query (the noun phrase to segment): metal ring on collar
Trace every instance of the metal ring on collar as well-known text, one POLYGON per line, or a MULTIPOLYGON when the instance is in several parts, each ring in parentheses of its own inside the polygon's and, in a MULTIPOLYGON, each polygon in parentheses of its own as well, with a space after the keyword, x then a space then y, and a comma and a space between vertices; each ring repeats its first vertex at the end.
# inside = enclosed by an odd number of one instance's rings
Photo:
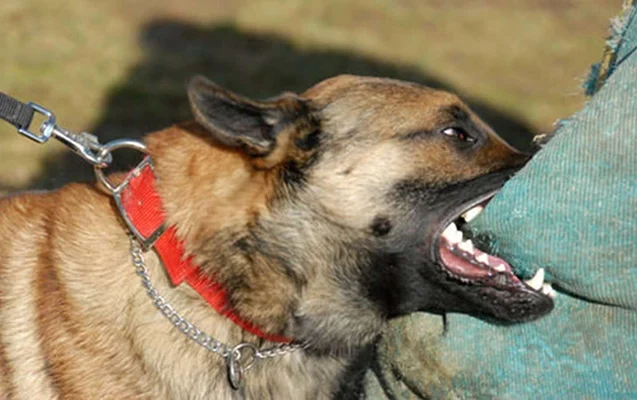
POLYGON ((241 362, 242 368, 244 370, 250 369, 253 365, 259 351, 256 346, 250 343, 240 343, 231 349, 231 353, 235 360, 241 362))
POLYGON ((109 142, 102 146, 98 154, 98 165, 95 165, 94 170, 95 175, 98 181, 108 189, 112 193, 117 193, 120 186, 114 186, 106 177, 102 165, 104 160, 108 159, 112 152, 119 149, 124 149, 124 148, 136 150, 146 154, 148 153, 147 147, 140 141, 132 139, 117 139, 109 142))
POLYGON ((244 384, 243 379, 244 372, 248 370, 253 365, 258 353, 258 349, 253 345, 249 343, 241 343, 231 349, 227 357, 228 378, 232 387, 236 390, 241 388, 244 384), (245 354, 241 352, 245 350, 245 354))

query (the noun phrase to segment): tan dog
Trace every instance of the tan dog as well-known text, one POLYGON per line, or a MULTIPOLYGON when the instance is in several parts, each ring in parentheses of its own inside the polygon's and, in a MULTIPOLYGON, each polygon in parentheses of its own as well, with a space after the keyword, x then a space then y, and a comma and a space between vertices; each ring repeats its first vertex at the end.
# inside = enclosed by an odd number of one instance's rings
MULTIPOLYGON (((159 313, 141 286, 132 264, 128 234, 111 197, 98 187, 73 183, 53 193, 17 195, 0 201, 0 397, 23 399, 65 398, 90 399, 159 398, 182 399, 307 399, 355 396, 359 388, 352 369, 383 331, 388 318, 416 311, 463 312, 510 321, 529 321, 551 310, 551 299, 517 279, 508 265, 469 246, 449 225, 465 211, 488 198, 527 158, 506 145, 454 95, 413 84, 385 79, 344 76, 323 81, 300 96, 289 94, 261 103, 232 94, 202 78, 192 79, 188 91, 198 123, 186 123, 146 136, 167 218, 203 273, 212 276, 225 289, 232 312, 268 334, 288 336, 305 348, 259 361, 244 375, 244 387, 236 391, 228 384, 228 362, 188 339, 159 313)), ((218 341, 232 346, 249 342, 262 349, 274 344, 246 331, 214 310, 188 284, 173 286, 155 252, 145 253, 148 270, 157 288, 178 311, 218 341)))

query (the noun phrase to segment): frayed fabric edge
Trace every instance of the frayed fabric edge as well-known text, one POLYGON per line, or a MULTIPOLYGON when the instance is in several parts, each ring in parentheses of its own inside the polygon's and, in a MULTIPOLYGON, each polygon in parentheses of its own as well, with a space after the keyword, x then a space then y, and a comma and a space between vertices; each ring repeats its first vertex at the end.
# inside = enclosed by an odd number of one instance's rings
POLYGON ((617 54, 625 35, 627 28, 637 12, 633 12, 636 10, 637 0, 625 0, 622 11, 610 20, 609 33, 606 43, 601 61, 591 66, 591 69, 588 78, 584 84, 585 92, 587 96, 592 96, 600 89, 614 70, 617 64, 617 54))

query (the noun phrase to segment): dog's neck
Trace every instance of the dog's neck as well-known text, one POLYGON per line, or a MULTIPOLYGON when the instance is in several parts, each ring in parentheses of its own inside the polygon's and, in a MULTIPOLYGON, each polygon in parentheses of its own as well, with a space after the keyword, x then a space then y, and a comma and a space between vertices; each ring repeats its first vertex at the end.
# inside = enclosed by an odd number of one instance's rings
MULTIPOLYGON (((271 205, 280 194, 276 192, 281 185, 281 169, 260 169, 246 156, 211 143, 207 133, 195 124, 185 124, 147 136, 147 144, 154 161, 158 180, 157 189, 165 206, 167 223, 176 227, 188 253, 193 255, 196 263, 225 287, 233 312, 254 324, 267 333, 283 335, 303 343, 312 341, 309 353, 304 350, 293 353, 273 365, 265 365, 250 371, 250 382, 254 374, 258 374, 254 384, 268 385, 267 379, 280 380, 282 370, 297 371, 302 368, 320 377, 320 392, 333 393, 354 355, 362 353, 356 343, 370 344, 379 330, 380 321, 373 316, 368 319, 373 326, 362 325, 350 326, 344 321, 351 321, 351 315, 338 313, 346 308, 347 298, 342 305, 330 280, 315 271, 317 261, 327 257, 323 252, 322 238, 313 225, 317 219, 313 209, 304 210, 310 221, 299 221, 293 208, 276 208, 271 205), (311 309, 313 302, 299 308, 299 297, 302 290, 316 292, 316 296, 334 299, 334 312, 326 315, 320 310, 311 309), (332 330, 332 336, 316 336, 317 326, 345 324, 348 328, 332 330), (314 248, 297 248, 298 235, 315 244, 314 248), (306 315, 321 315, 320 321, 306 315)), ((215 330, 207 333, 214 335, 216 329, 230 346, 249 341, 263 348, 272 345, 241 329, 229 320, 215 313, 211 307, 209 315, 215 330)), ((335 243, 340 234, 330 238, 332 246, 348 246, 335 243)), ((225 368, 220 358, 218 366, 225 368)))
POLYGON ((271 334, 281 334, 285 329, 290 316, 291 303, 295 296, 294 287, 282 266, 258 254, 251 258, 244 257, 254 244, 254 222, 268 212, 268 203, 272 197, 278 173, 276 169, 261 170, 255 169, 247 157, 238 152, 229 150, 211 143, 206 132, 194 124, 185 124, 151 135, 148 139, 149 150, 154 160, 158 181, 157 188, 165 207, 167 223, 176 227, 187 251, 204 272, 214 276, 226 291, 234 313, 258 326, 262 330, 271 334))

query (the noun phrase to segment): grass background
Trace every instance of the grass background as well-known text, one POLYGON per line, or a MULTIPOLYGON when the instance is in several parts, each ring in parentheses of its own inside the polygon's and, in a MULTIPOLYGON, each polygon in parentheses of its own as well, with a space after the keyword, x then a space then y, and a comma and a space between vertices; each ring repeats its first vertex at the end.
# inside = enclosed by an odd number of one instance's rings
MULTIPOLYGON (((495 0, 473 1, 447 0, 151 0, 141 1, 119 0, 1 0, 0 5, 0 54, 0 90, 26 101, 34 101, 56 112, 60 125, 76 131, 84 130, 98 134, 103 141, 118 137, 136 136, 190 117, 184 87, 187 77, 200 72, 233 90, 256 97, 268 97, 285 90, 300 91, 326 77, 346 72, 408 79, 458 92, 499 131, 510 136, 551 131, 554 122, 578 109, 584 100, 580 86, 591 63, 600 59, 610 17, 620 11, 622 0, 495 0)), ((40 146, 16 134, 7 124, 0 124, 0 194, 30 188, 52 188, 71 180, 92 179, 92 170, 57 144, 40 146)))

